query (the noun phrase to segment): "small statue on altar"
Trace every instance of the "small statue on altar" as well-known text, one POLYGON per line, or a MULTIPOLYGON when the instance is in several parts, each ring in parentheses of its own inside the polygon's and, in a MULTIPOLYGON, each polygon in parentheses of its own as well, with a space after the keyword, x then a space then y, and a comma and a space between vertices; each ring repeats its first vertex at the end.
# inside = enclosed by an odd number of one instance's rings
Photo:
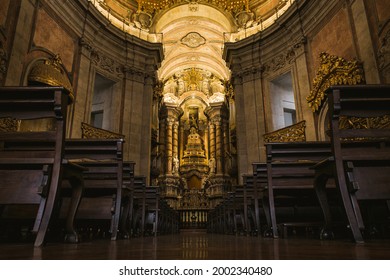
POLYGON ((215 174, 215 170, 216 166, 215 158, 213 157, 212 156, 209 160, 209 174, 212 175, 210 174, 215 174))
POLYGON ((173 158, 173 169, 172 173, 175 174, 179 172, 179 160, 176 154, 173 158))

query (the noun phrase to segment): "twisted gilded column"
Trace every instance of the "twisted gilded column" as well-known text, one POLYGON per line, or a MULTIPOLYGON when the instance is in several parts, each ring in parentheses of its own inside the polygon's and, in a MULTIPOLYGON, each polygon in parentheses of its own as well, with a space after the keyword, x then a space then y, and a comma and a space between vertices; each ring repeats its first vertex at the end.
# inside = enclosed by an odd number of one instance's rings
POLYGON ((183 158, 184 152, 184 127, 182 124, 180 127, 179 125, 180 135, 179 139, 180 143, 180 147, 179 149, 180 153, 180 157, 179 157, 180 159, 183 158))
POLYGON ((223 136, 224 152, 225 159, 224 166, 224 173, 225 173, 229 172, 228 168, 228 164, 230 160, 231 162, 230 145, 229 124, 227 120, 223 120, 223 136))
MULTIPOLYGON (((164 172, 165 174, 166 168, 166 164, 165 164, 167 155, 166 157, 165 145, 159 145, 159 152, 161 159, 160 166, 162 175, 164 172)), ((165 143, 166 131, 166 120, 160 120, 159 125, 159 142, 161 143, 165 143)))
MULTIPOLYGON (((179 145, 178 139, 179 129, 179 123, 176 119, 173 124, 173 141, 172 145, 173 153, 173 158, 179 159, 179 149, 178 145, 179 145)), ((178 167, 176 171, 178 174, 178 167)))
POLYGON ((213 122, 211 120, 209 123, 209 140, 210 158, 216 158, 215 149, 216 145, 215 140, 215 126, 213 122))
POLYGON ((205 145, 205 153, 208 160, 210 158, 209 153, 209 149, 210 151, 209 146, 210 148, 209 139, 209 127, 208 125, 205 129, 204 143, 205 145))
POLYGON ((223 174, 223 163, 222 165, 223 159, 223 142, 222 135, 223 137, 222 131, 221 118, 216 118, 215 123, 215 130, 216 154, 216 174, 223 174))
POLYGON ((166 174, 172 175, 173 154, 173 129, 174 121, 172 118, 168 118, 167 120, 166 135, 166 149, 167 159, 167 163, 166 174))

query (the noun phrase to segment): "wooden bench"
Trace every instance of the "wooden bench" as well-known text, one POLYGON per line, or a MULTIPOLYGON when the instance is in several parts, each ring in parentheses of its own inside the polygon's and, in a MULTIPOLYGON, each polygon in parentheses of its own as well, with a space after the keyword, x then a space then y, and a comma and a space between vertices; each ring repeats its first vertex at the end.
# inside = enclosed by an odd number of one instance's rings
MULTIPOLYGON (((123 139, 66 139, 65 144, 65 157, 70 161, 89 169, 83 173, 84 187, 83 195, 76 218, 79 220, 110 221, 109 231, 111 235, 111 240, 116 240, 120 229, 122 203, 128 194, 127 188, 123 183, 123 139)), ((131 176, 130 173, 125 176, 131 176)))
POLYGON ((259 203, 261 203, 261 193, 257 191, 254 187, 254 177, 251 175, 243 175, 243 185, 239 185, 234 187, 232 192, 231 192, 229 204, 227 209, 231 212, 231 220, 233 221, 234 231, 235 234, 253 235, 257 235, 260 231, 260 212, 259 203))
POLYGON ((243 185, 233 186, 233 191, 228 193, 229 194, 225 201, 226 207, 225 205, 226 216, 228 220, 227 229, 226 227, 225 233, 236 234, 236 235, 241 234, 245 234, 249 233, 247 221, 248 207, 246 198, 245 194, 245 189, 243 185))
POLYGON ((230 189, 219 204, 208 212, 207 227, 208 232, 225 234, 246 235, 254 235, 258 234, 255 210, 258 205, 256 201, 258 198, 253 187, 253 176, 244 176, 244 184, 242 185, 231 186, 230 189))
POLYGON ((226 205, 231 198, 232 198, 232 194, 228 192, 227 197, 227 198, 222 201, 212 209, 209 211, 208 216, 208 231, 211 233, 217 233, 224 234, 226 233, 229 222, 227 219, 226 210, 226 205))
MULTIPOLYGON (((278 238, 278 234, 276 214, 276 207, 293 207, 302 203, 306 203, 319 207, 313 186, 313 182, 315 174, 314 170, 310 169, 313 165, 331 154, 330 142, 287 142, 285 143, 266 143, 267 163, 266 162, 267 181, 265 183, 261 167, 265 167, 263 163, 254 164, 254 169, 261 173, 256 174, 257 180, 265 186, 263 205, 269 228, 272 232, 266 231, 266 235, 272 234, 273 238, 278 238)), ((307 223, 309 225, 313 222, 308 220, 307 223)), ((293 221, 286 221, 290 223, 293 221)))
POLYGON ((179 232, 179 212, 174 209, 168 204, 166 200, 162 199, 160 199, 159 206, 160 210, 159 214, 160 216, 158 222, 159 220, 158 227, 158 233, 161 234, 174 234, 179 232))
MULTIPOLYGON (((164 220, 171 220, 166 217, 166 212, 163 211, 168 209, 166 203, 162 201, 159 195, 159 187, 155 186, 146 186, 146 176, 135 176, 134 183, 134 188, 132 193, 133 199, 133 207, 131 220, 133 236, 139 236, 152 235, 157 236, 158 232, 165 226, 164 220)), ((173 211, 169 213, 173 216, 173 211)), ((174 213, 177 219, 177 213, 174 213)))
POLYGON ((131 161, 124 161, 123 164, 123 186, 125 189, 126 195, 122 199, 122 211, 120 223, 120 227, 124 238, 129 238, 131 235, 131 220, 133 215, 134 209, 134 197, 135 173, 135 162, 131 161))
POLYGON ((327 195, 328 178, 334 178, 336 183, 347 218, 355 242, 360 243, 365 242, 361 231, 365 228, 360 208, 359 201, 375 201, 380 200, 385 201, 390 199, 390 127, 389 123, 390 105, 390 85, 363 85, 359 86, 334 86, 327 91, 329 104, 329 109, 328 113, 330 124, 332 155, 313 167, 316 174, 314 185, 325 216, 326 228, 330 227, 332 220, 327 195), (343 124, 347 116, 348 126, 343 124))
MULTIPOLYGON (((261 234, 262 230, 260 217, 264 198, 264 192, 266 185, 267 180, 266 163, 253 163, 253 175, 248 175, 243 177, 244 181, 245 192, 245 197, 248 197, 247 200, 251 201, 252 206, 254 213, 254 219, 253 221, 254 229, 257 234, 261 234)), ((265 215, 266 219, 268 219, 268 215, 265 215)), ((267 221, 267 224, 270 224, 270 221, 267 221)))
POLYGON ((34 221, 33 232, 36 234, 34 246, 40 246, 44 243, 50 220, 54 217, 54 210, 60 196, 62 179, 68 179, 72 187, 71 202, 67 213, 66 232, 66 240, 70 242, 78 242, 78 236, 73 225, 74 218, 80 199, 83 185, 82 176, 83 168, 67 161, 63 157, 65 131, 68 100, 69 96, 63 88, 53 87, 6 87, 0 89, 0 118, 8 117, 19 120, 48 118, 53 120, 54 131, 24 131, 12 130, 5 132, 0 132, 0 175, 2 179, 0 185, 0 203, 3 207, 2 217, 7 216, 6 209, 16 206, 16 217, 23 213, 22 205, 38 205, 33 209, 34 221))

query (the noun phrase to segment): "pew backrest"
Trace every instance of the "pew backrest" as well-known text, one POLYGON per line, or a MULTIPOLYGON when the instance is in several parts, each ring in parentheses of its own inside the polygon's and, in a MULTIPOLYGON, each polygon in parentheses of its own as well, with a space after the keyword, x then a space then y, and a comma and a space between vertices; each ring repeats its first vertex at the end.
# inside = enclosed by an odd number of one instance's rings
POLYGON ((50 119, 54 122, 53 130, 43 131, 21 131, 17 129, 0 132, 0 171, 2 179, 0 186, 0 204, 14 205, 25 204, 40 204, 35 219, 34 231, 38 233, 35 242, 36 247, 42 245, 56 200, 61 177, 63 158, 63 149, 65 133, 67 109, 69 98, 67 91, 60 87, 2 87, 0 91, 0 118, 8 118, 16 120, 27 120, 50 119))
POLYGON ((390 85, 359 85, 357 86, 333 86, 328 89, 329 110, 328 115, 330 122, 330 131, 333 155, 337 168, 344 166, 345 171, 348 178, 349 187, 351 192, 357 191, 355 196, 359 199, 377 199, 390 198, 390 188, 388 187, 390 166, 390 85), (349 124, 344 126, 345 118, 348 118, 349 124))
POLYGON ((328 115, 330 122, 330 129, 333 155, 337 158, 347 157, 359 159, 370 158, 389 158, 389 149, 376 149, 377 145, 384 147, 389 146, 380 143, 390 142, 390 85, 359 85, 355 86, 334 86, 329 88, 327 92, 328 94, 329 106, 328 115), (340 119, 344 117, 349 118, 350 126, 342 125, 340 119), (371 152, 363 152, 369 147, 371 152), (371 124, 377 122, 376 126, 371 124))

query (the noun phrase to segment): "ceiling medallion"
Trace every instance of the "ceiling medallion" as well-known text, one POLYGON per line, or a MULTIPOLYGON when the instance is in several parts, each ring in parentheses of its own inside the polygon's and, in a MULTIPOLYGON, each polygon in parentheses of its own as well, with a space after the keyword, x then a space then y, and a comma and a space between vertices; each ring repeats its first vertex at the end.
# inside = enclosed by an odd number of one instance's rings
POLYGON ((196 48, 206 43, 206 39, 198 33, 196 32, 190 32, 181 39, 182 44, 183 44, 191 48, 196 48))
POLYGON ((200 61, 200 57, 198 56, 192 55, 187 57, 187 61, 200 61))

